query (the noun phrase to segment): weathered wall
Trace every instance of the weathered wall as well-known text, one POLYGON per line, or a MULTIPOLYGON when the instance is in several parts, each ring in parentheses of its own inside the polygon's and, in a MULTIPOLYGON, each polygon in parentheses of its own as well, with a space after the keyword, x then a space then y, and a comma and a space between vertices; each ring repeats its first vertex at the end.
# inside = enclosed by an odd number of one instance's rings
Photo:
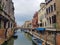
POLYGON ((60 0, 56 0, 56 5, 57 17, 56 19, 57 23, 57 29, 60 29, 60 0))

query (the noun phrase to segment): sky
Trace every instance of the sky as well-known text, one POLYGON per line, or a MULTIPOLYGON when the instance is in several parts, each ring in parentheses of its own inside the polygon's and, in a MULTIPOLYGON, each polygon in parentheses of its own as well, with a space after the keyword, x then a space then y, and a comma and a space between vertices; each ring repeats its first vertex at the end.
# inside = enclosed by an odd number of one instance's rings
POLYGON ((23 25, 26 20, 32 20, 34 13, 40 9, 40 3, 45 1, 43 0, 13 0, 15 9, 15 13, 14 16, 15 14, 15 19, 18 25, 23 25))

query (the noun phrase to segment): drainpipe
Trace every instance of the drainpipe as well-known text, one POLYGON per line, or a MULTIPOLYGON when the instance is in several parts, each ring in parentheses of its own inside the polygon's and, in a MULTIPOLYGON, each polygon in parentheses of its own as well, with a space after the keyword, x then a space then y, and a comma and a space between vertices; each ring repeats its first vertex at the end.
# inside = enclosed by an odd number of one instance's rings
POLYGON ((55 35, 54 40, 55 38, 55 45, 57 45, 57 41, 56 43, 57 39, 56 41, 57 32, 57 28, 55 24, 55 26, 56 30, 54 34, 55 35))
POLYGON ((46 45, 47 45, 47 40, 48 34, 47 32, 46 39, 46 45))
POLYGON ((57 32, 55 30, 54 36, 55 34, 54 40, 55 38, 55 45, 58 45, 56 43, 56 39, 57 33, 56 35, 57 32))
POLYGON ((7 32, 8 28, 6 28, 5 34, 5 38, 7 38, 7 32))

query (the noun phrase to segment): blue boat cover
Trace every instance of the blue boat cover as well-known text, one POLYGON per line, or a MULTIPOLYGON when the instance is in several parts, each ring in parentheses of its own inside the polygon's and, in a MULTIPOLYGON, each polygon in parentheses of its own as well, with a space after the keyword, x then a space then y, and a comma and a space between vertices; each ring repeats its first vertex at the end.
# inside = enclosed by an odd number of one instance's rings
POLYGON ((37 38, 36 41, 38 43, 42 43, 42 40, 41 40, 37 38))
POLYGON ((37 31, 45 31, 45 28, 36 28, 37 31))
POLYGON ((42 43, 37 44, 40 45, 42 45, 42 43))

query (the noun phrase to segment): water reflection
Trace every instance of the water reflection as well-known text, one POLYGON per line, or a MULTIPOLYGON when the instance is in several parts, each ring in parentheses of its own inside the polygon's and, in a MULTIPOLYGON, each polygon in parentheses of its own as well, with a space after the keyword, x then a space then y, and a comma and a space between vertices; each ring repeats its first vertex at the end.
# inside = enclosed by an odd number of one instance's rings
POLYGON ((4 45, 33 45, 32 41, 32 37, 27 33, 22 32, 20 31, 16 31, 18 32, 14 35, 17 37, 13 38, 13 37, 8 41, 3 44, 4 45))
POLYGON ((1 45, 14 45, 14 38, 11 38, 11 39, 7 41, 3 44, 1 45))
POLYGON ((27 33, 24 34, 27 39, 31 41, 32 41, 32 39, 31 35, 30 35, 27 33))

